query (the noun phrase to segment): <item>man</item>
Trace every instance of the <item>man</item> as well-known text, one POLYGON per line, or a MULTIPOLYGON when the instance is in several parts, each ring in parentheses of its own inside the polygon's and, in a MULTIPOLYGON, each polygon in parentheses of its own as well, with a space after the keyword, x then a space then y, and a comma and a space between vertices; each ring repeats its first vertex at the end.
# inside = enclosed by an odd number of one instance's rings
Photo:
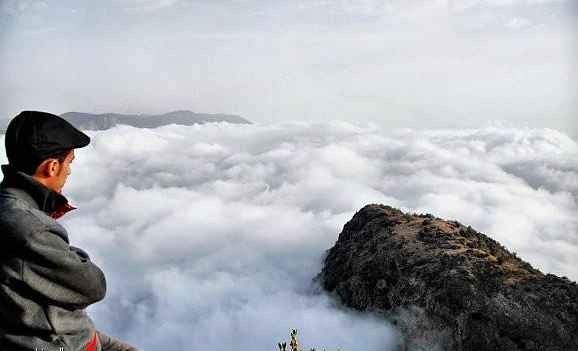
POLYGON ((5 177, 0 185, 0 351, 78 351, 137 350, 131 346, 98 331, 85 311, 86 307, 103 299, 106 292, 106 279, 100 268, 92 263, 86 251, 69 245, 68 231, 55 220, 74 208, 61 193, 71 171, 70 165, 75 158, 74 149, 89 145, 90 138, 60 117, 48 113, 33 111, 23 111, 10 121, 5 136, 6 153, 9 164, 1 166, 5 177))

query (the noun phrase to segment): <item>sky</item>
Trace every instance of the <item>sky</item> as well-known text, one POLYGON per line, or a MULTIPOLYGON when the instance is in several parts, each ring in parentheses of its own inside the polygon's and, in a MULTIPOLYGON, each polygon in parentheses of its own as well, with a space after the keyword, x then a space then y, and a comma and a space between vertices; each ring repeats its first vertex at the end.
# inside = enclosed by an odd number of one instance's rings
POLYGON ((0 120, 6 120, 26 109, 38 109, 56 113, 73 112, 162 113, 174 110, 237 114, 257 123, 297 120, 320 121, 340 120, 377 123, 384 128, 475 128, 499 125, 518 127, 553 128, 578 139, 578 47, 578 7, 573 0, 297 0, 292 1, 222 0, 210 1, 186 0, 0 0, 0 120))
MULTIPOLYGON (((122 125, 105 131, 88 131, 92 144, 76 151, 71 174, 63 192, 77 209, 60 220, 68 230, 71 244, 83 248, 106 273, 108 289, 106 299, 89 307, 89 313, 99 329, 128 341, 144 350, 204 349, 218 351, 239 349, 274 350, 278 341, 288 340, 290 329, 297 328, 304 349, 324 347, 328 350, 392 350, 399 341, 397 330, 381 318, 340 308, 335 300, 310 282, 321 271, 324 252, 334 245, 344 224, 367 203, 382 203, 410 213, 430 213, 441 218, 458 221, 490 236, 542 271, 578 281, 578 143, 555 129, 498 127, 422 130, 410 129, 382 130, 378 124, 361 125, 337 120, 326 122, 291 121, 248 125, 221 123, 187 126, 170 125, 154 129, 140 129, 122 125)), ((7 162, 2 148, 0 163, 7 162)))

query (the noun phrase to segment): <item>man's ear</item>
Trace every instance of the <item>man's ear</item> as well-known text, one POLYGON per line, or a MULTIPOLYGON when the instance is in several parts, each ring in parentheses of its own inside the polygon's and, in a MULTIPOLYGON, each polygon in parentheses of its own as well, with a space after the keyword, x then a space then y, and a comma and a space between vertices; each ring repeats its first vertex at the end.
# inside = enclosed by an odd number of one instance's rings
POLYGON ((58 172, 60 166, 59 162, 55 159, 49 159, 45 160, 39 165, 37 169, 36 174, 42 177, 50 177, 55 176, 58 172))
POLYGON ((49 161, 49 165, 48 170, 49 176, 53 176, 57 175, 60 167, 60 163, 56 160, 54 159, 50 159, 49 161))

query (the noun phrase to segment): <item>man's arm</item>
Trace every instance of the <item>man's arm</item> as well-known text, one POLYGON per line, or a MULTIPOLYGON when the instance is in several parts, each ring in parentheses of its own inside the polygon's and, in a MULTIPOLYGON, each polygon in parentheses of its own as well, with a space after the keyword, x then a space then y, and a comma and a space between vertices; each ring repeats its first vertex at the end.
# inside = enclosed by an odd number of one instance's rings
POLYGON ((104 274, 97 265, 91 262, 87 254, 80 249, 72 247, 61 237, 56 233, 47 230, 33 233, 27 237, 27 241, 21 258, 22 262, 21 268, 22 280, 25 284, 54 304, 65 307, 84 308, 89 305, 103 299, 106 293, 106 282, 104 274))

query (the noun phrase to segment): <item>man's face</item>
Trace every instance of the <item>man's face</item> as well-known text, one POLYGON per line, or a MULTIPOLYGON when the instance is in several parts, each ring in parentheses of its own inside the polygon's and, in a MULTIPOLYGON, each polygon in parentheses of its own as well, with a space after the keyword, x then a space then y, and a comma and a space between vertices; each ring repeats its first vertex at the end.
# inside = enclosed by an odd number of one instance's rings
POLYGON ((69 175, 71 174, 71 164, 75 157, 74 150, 71 150, 64 160, 65 161, 59 162, 60 167, 54 177, 52 185, 54 190, 61 193, 69 175))

